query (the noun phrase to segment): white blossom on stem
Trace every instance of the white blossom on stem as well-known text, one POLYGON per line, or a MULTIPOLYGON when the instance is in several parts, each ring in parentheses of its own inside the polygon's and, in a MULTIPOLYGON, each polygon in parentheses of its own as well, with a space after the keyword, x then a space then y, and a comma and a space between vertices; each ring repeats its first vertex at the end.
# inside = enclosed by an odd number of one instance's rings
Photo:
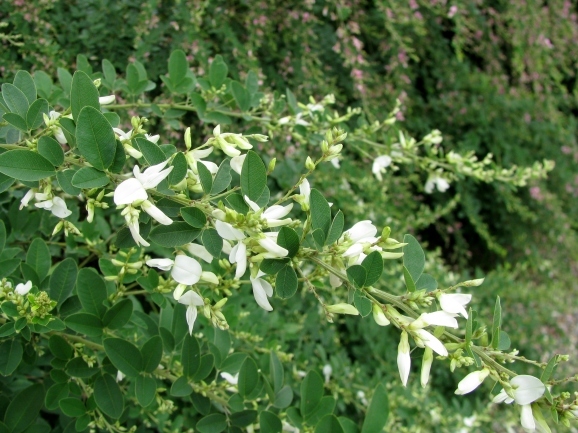
POLYGON ((433 192, 436 187, 439 192, 444 192, 448 189, 450 185, 448 181, 444 178, 436 174, 430 174, 424 188, 425 192, 429 194, 433 192))
MULTIPOLYGON (((66 202, 62 198, 58 197, 52 197, 52 198, 42 201, 35 203, 35 207, 46 209, 51 211, 53 215, 61 219, 66 218, 73 213, 67 207, 66 202)), ((41 200, 46 197, 47 198, 46 194, 38 193, 35 196, 37 200, 41 200)))
POLYGON ((448 294, 442 293, 438 298, 441 307, 444 312, 451 314, 459 314, 468 319, 468 314, 465 307, 471 300, 472 296, 471 294, 463 294, 459 293, 455 294, 448 294))
POLYGON ((478 370, 470 373, 461 380, 458 384, 458 388, 455 392, 456 395, 462 395, 467 394, 473 391, 481 385, 490 372, 488 368, 483 368, 482 370, 478 370))
POLYGON ((388 155, 381 155, 376 158, 373 163, 372 168, 372 172, 379 181, 382 181, 382 173, 385 173, 386 169, 392 162, 392 158, 388 155))
POLYGON ((180 284, 189 285, 196 284, 200 280, 202 272, 202 267, 195 259, 184 255, 178 255, 175 259, 171 272, 171 277, 180 284))
POLYGON ((246 159, 246 154, 244 154, 232 158, 230 162, 231 167, 237 174, 241 175, 242 167, 244 163, 245 157, 246 159))
POLYGON ((186 315, 186 319, 188 326, 190 335, 192 335, 192 332, 197 315, 198 315, 197 306, 203 306, 204 302, 200 295, 193 290, 189 290, 181 296, 179 297, 178 302, 187 306, 186 315))
POLYGON ((31 290, 32 286, 32 282, 30 280, 25 283, 21 283, 17 284, 14 290, 18 295, 25 296, 31 290))
POLYGON ((112 103, 115 101, 116 97, 114 94, 109 95, 100 97, 99 98, 99 104, 102 105, 107 105, 112 103))
POLYGON ((530 375, 518 375, 510 380, 511 388, 507 391, 503 388, 500 393, 496 395, 492 401, 495 403, 500 403, 504 402, 507 404, 514 402, 521 406, 521 424, 526 430, 533 431, 536 429, 536 420, 534 417, 531 404, 543 396, 546 390, 544 383, 539 379, 530 375))
POLYGON ((406 331, 402 331, 400 341, 398 348, 397 363, 400 376, 403 386, 407 386, 407 382, 408 380, 411 367, 410 347, 409 345, 408 334, 406 331))
POLYGON ((198 244, 194 243, 191 243, 187 245, 187 249, 191 254, 200 258, 206 262, 211 263, 213 259, 213 257, 203 245, 198 244))
MULTIPOLYGON (((261 214, 261 218, 265 220, 268 227, 276 227, 288 224, 293 221, 289 218, 283 219, 291 210, 293 206, 292 203, 286 206, 274 205, 268 208, 263 210, 261 214)), ((259 212, 263 209, 258 206, 259 205, 251 200, 245 194, 244 198, 246 202, 254 212, 259 212)))
POLYGON ((270 283, 261 277, 266 274, 260 270, 255 278, 250 275, 250 279, 252 286, 253 294, 256 301, 258 305, 262 308, 267 311, 272 311, 273 309, 269 302, 268 297, 273 296, 273 289, 270 283))

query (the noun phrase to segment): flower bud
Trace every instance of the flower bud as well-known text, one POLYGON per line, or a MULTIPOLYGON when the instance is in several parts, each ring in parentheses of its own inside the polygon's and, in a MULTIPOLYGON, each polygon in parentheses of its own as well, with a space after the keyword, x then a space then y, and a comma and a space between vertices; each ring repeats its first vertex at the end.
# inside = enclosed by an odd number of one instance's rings
POLYGON ((305 163, 305 167, 309 170, 312 171, 315 169, 315 165, 313 161, 310 156, 308 156, 305 163))
POLYGON ((372 310, 374 321, 380 326, 386 326, 390 324, 390 321, 388 320, 380 306, 377 304, 373 304, 372 306, 372 310))
POLYGON ((101 79, 99 78, 95 80, 94 79, 93 83, 97 89, 98 88, 101 86, 101 79))
POLYGON ((267 175, 271 174, 274 170, 276 165, 276 158, 272 158, 274 159, 271 159, 268 165, 267 175))
POLYGON ((326 310, 330 313, 343 314, 355 315, 359 315, 358 311, 353 305, 345 303, 337 303, 339 304, 330 305, 326 306, 326 310))
POLYGON ((422 362, 421 374, 420 378, 421 382, 421 386, 424 388, 426 387, 429 380, 430 372, 433 361, 433 353, 431 348, 426 347, 424 351, 422 362))
POLYGON ((192 146, 191 137, 191 132, 190 127, 188 127, 185 132, 184 137, 186 148, 188 150, 190 150, 192 146))

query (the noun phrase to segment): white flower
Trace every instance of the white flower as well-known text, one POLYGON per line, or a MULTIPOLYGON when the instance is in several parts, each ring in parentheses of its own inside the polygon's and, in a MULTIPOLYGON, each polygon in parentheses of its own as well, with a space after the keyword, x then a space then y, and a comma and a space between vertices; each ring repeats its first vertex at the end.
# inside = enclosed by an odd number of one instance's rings
POLYGON ((241 175, 242 168, 244 161, 246 157, 246 153, 235 157, 231 159, 230 164, 231 168, 237 173, 241 175))
POLYGON ((422 360, 422 365, 420 377, 421 386, 424 388, 427 386, 429 379, 431 368, 433 361, 433 354, 431 348, 427 347, 424 350, 424 354, 422 360))
POLYGON ((437 311, 430 313, 423 313, 413 322, 409 326, 410 329, 420 329, 427 326, 441 326, 454 328, 458 328, 458 324, 455 318, 455 314, 450 314, 444 311, 437 311))
POLYGON ((147 266, 151 267, 155 267, 164 271, 169 271, 172 267, 174 265, 174 261, 171 259, 165 258, 167 259, 151 259, 146 262, 147 266))
POLYGON ((127 179, 117 186, 114 193, 114 201, 116 205, 127 205, 139 200, 146 200, 148 197, 146 190, 156 187, 159 183, 167 177, 173 168, 172 166, 166 169, 163 168, 168 164, 168 159, 166 161, 148 168, 141 174, 140 169, 136 164, 133 170, 134 178, 127 179))
POLYGON ((372 310, 374 321, 380 326, 386 326, 390 324, 390 322, 385 315, 382 309, 379 305, 374 303, 372 306, 372 310))
MULTIPOLYGON (((293 204, 292 203, 286 206, 274 205, 268 208, 262 212, 261 216, 266 222, 269 227, 276 227, 288 224, 292 222, 291 218, 281 219, 284 217, 292 210, 293 204)), ((244 198, 246 202, 254 212, 259 212, 261 209, 257 204, 251 200, 245 195, 244 198)))
POLYGON ((483 368, 484 369, 472 372, 463 378, 458 384, 458 388, 454 394, 461 395, 467 394, 473 391, 482 384, 485 379, 490 373, 489 369, 483 368))
POLYGON ((304 202, 308 204, 310 203, 310 199, 311 187, 309 181, 306 179, 304 179, 301 184, 299 188, 300 188, 300 193, 303 197, 304 198, 304 202))
POLYGON ((202 266, 194 259, 185 255, 178 255, 175 259, 174 265, 171 272, 171 277, 180 284, 189 285, 196 284, 200 279, 202 272, 202 266))
POLYGON ((446 312, 450 314, 461 314, 464 318, 468 319, 468 314, 464 306, 468 304, 471 300, 472 296, 471 294, 446 294, 442 293, 438 298, 441 308, 446 312))
POLYGON ((225 372, 221 372, 220 375, 220 376, 230 384, 233 385, 237 385, 238 383, 238 378, 239 374, 238 373, 234 375, 234 376, 229 373, 225 372))
POLYGON ((532 410, 531 404, 521 405, 521 415, 520 420, 523 428, 529 431, 533 431, 536 429, 536 425, 532 410))
POLYGON ((450 187, 449 182, 445 179, 436 174, 431 174, 427 180, 424 188, 425 192, 429 194, 433 192, 434 186, 439 191, 443 193, 450 187))
POLYGON ((160 137, 160 135, 156 134, 158 135, 145 134, 145 137, 147 140, 156 144, 158 141, 160 137))
POLYGON ((30 201, 35 195, 35 191, 34 189, 30 189, 23 197, 21 201, 21 203, 19 207, 19 210, 21 210, 28 205, 30 201))
MULTIPOLYGON (((66 218, 71 215, 72 212, 68 209, 66 203, 62 198, 58 197, 54 197, 51 199, 39 202, 35 204, 36 207, 43 208, 51 211, 53 215, 59 218, 66 218)), ((38 199, 46 195, 44 194, 36 194, 36 198, 38 199)))
POLYGON ((152 204, 149 200, 145 200, 141 205, 141 208, 146 212, 159 223, 165 225, 172 225, 172 220, 162 212, 159 208, 152 204))
POLYGON ((392 158, 388 155, 381 155, 376 158, 373 163, 372 168, 372 172, 379 181, 382 181, 382 173, 385 173, 386 169, 392 162, 392 158))
POLYGON ((507 404, 514 402, 521 406, 521 425, 526 429, 532 431, 536 430, 536 421, 533 415, 531 404, 540 398, 545 393, 546 388, 542 381, 535 377, 530 375, 518 375, 510 380, 511 389, 508 393, 504 389, 491 400, 495 403, 500 403, 504 402, 507 404))
POLYGON ((245 244, 240 240, 231 250, 229 257, 229 262, 232 264, 237 264, 235 275, 235 279, 240 279, 244 274, 246 270, 247 266, 247 248, 245 244))
POLYGON ((200 245, 195 243, 191 243, 187 245, 187 247, 188 251, 193 255, 197 256, 203 260, 208 263, 212 263, 213 257, 203 245, 200 245))
POLYGON ((357 223, 352 227, 348 230, 344 232, 349 235, 350 239, 355 243, 364 241, 367 238, 373 238, 377 233, 377 229, 370 220, 364 220, 357 223))
POLYGON ((28 280, 25 284, 21 283, 17 284, 14 290, 18 295, 25 296, 30 291, 32 287, 32 282, 28 280))
POLYGON ((102 105, 106 105, 110 104, 114 102, 116 98, 114 94, 110 95, 104 96, 103 97, 99 97, 99 104, 102 105))
MULTIPOLYGON (((199 295, 191 289, 178 298, 178 302, 187 306, 186 315, 186 319, 189 329, 190 336, 192 334, 193 327, 197 316, 197 306, 203 306, 204 302, 200 295, 199 295)), ((184 255, 180 257, 185 257, 184 255)))
POLYGON ((118 382, 122 381, 125 377, 125 375, 119 370, 118 369, 116 377, 116 381, 118 382))
POLYGON ((330 162, 336 170, 340 168, 340 164, 339 160, 340 159, 334 158, 330 160, 330 162))
POLYGON ((398 348, 397 364, 401 380, 404 388, 407 384, 411 367, 410 346, 409 347, 408 335, 406 331, 402 331, 400 341, 398 348))
POLYGON ((440 356, 447 356, 448 354, 447 350, 441 341, 432 334, 424 329, 419 329, 414 331, 412 335, 414 338, 414 340, 419 347, 429 347, 440 356))
POLYGON ((262 308, 267 311, 272 311, 273 309, 267 298, 273 296, 273 288, 269 282, 261 278, 260 277, 266 274, 260 270, 255 278, 250 275, 250 280, 252 285, 253 293, 255 299, 258 305, 262 308))
POLYGON ((330 364, 325 364, 327 365, 324 365, 322 370, 324 378, 325 378, 325 383, 328 383, 330 380, 332 373, 332 368, 330 364))
POLYGON ((215 223, 215 227, 219 235, 224 239, 232 241, 245 239, 245 235, 241 230, 234 228, 231 224, 218 220, 215 223))
POLYGON ((278 245, 275 241, 268 237, 266 237, 258 240, 259 245, 267 251, 264 255, 265 258, 279 258, 286 257, 290 251, 278 245))
POLYGON ((353 305, 346 303, 337 303, 339 304, 328 305, 327 304, 325 308, 328 313, 342 314, 355 315, 359 315, 359 311, 353 305))
POLYGON ((128 227, 131 233, 131 234, 137 245, 150 246, 150 245, 140 234, 140 228, 138 220, 138 216, 136 219, 132 219, 127 223, 127 227, 128 227))
POLYGON ((119 139, 121 142, 128 141, 131 139, 133 131, 132 129, 125 133, 125 132, 118 128, 113 128, 113 130, 117 135, 119 139))

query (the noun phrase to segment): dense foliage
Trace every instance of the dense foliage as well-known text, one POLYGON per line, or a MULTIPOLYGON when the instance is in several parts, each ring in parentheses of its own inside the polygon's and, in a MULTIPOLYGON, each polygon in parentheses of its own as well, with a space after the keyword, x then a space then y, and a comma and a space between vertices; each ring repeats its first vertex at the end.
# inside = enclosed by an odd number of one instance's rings
MULTIPOLYGON (((88 340, 61 329, 31 329, 30 339, 7 334, 3 348, 24 348, 17 372, 41 379, 52 367, 69 375, 44 381, 44 388, 70 392, 62 406, 45 400, 44 413, 57 414, 63 430, 77 412, 103 408, 89 398, 98 378, 121 370, 98 336, 69 324, 68 315, 93 313, 82 302, 63 311, 52 284, 59 272, 79 272, 70 289, 74 300, 87 277, 93 283, 101 272, 107 299, 101 320, 112 310, 131 318, 129 326, 109 327, 104 336, 120 336, 141 348, 161 345, 173 368, 192 344, 210 372, 203 378, 191 372, 191 397, 183 398, 178 389, 163 395, 163 388, 183 375, 181 371, 154 372, 157 390, 153 423, 170 430, 209 416, 219 426, 224 412, 231 428, 256 423, 252 410, 269 409, 295 426, 304 414, 302 373, 315 382, 326 376, 326 411, 353 420, 352 425, 340 418, 343 430, 361 426, 373 394, 390 396, 389 429, 454 431, 457 424, 472 429, 491 424, 497 406, 486 407, 484 398, 450 398, 460 378, 433 364, 431 392, 423 392, 411 380, 406 391, 396 384, 399 331, 376 326, 374 321, 335 318, 336 326, 328 326, 306 279, 316 277, 299 276, 299 294, 288 301, 271 301, 276 310, 266 315, 253 304, 248 278, 223 309, 230 331, 213 330, 214 319, 199 314, 193 340, 186 337, 184 306, 171 300, 172 285, 141 263, 152 257, 171 257, 173 245, 164 245, 160 226, 150 231, 153 250, 134 249, 128 227, 115 234, 128 221, 104 195, 126 178, 85 171, 86 179, 74 178, 73 161, 79 154, 97 169, 109 168, 73 149, 79 112, 70 98, 75 68, 100 81, 100 95, 117 94, 116 104, 102 106, 106 120, 127 135, 114 134, 129 155, 139 158, 125 166, 160 164, 159 146, 174 168, 176 155, 186 155, 186 140, 195 148, 219 134, 212 131, 220 123, 222 133, 267 134, 268 142, 250 141, 265 164, 272 205, 305 178, 332 203, 332 219, 340 208, 346 216, 343 229, 368 218, 380 229, 389 226, 394 239, 409 231, 431 248, 425 268, 444 288, 475 275, 498 268, 478 291, 479 345, 491 344, 481 332, 486 324, 492 340, 495 295, 501 295, 518 326, 502 325, 512 336, 513 344, 544 363, 566 348, 557 340, 573 322, 565 293, 575 274, 575 168, 574 73, 576 12, 568 2, 552 1, 546 9, 540 2, 397 2, 259 3, 259 8, 233 2, 13 2, 0 5, 4 22, 3 79, 21 89, 24 68, 33 74, 38 99, 36 116, 19 129, 12 107, 2 104, 9 116, 0 132, 5 150, 25 148, 37 152, 60 170, 54 185, 3 172, 2 216, 8 237, 2 273, 15 286, 30 280, 58 303, 58 315, 70 329, 89 336, 88 340), (255 406, 232 401, 230 411, 247 415, 247 424, 237 423, 219 405, 228 384, 216 374, 253 368, 246 355, 260 368, 270 402, 259 402, 265 394, 235 391, 255 406), (74 234, 74 223, 83 236, 51 237, 57 219, 41 209, 17 210, 28 187, 43 195, 62 189, 72 213, 60 228, 74 234), (301 414, 274 403, 285 379, 301 414), (347 132, 339 162, 323 163, 323 140, 337 146, 347 132), (79 359, 101 367, 81 380, 65 364, 79 359), (59 131, 68 143, 63 166, 53 143, 37 139, 59 131), (150 155, 141 147, 145 132, 162 136, 150 155), (193 404, 196 412, 188 419, 168 414, 193 404), (73 119, 40 119, 53 109, 73 119), (166 55, 175 47, 184 50, 173 56, 173 71, 166 55), (280 382, 274 370, 280 361, 286 366, 280 382), (535 318, 525 312, 548 301, 535 318), (78 343, 60 354, 56 345, 78 343), (177 72, 184 58, 189 61, 185 73, 177 72), (71 201, 81 190, 86 203, 71 201), (217 403, 207 408, 202 395, 217 403), (115 281, 120 269, 131 272, 115 281), (41 340, 34 335, 65 337, 41 340), (450 399, 454 410, 444 410, 450 399), (10 177, 21 180, 11 187, 10 177), (315 170, 305 163, 310 156, 315 170)), ((408 287, 399 280, 400 267, 386 260, 384 286, 391 295, 403 296, 408 287)), ((147 407, 135 386, 152 387, 146 368, 141 383, 130 378, 120 383, 124 397, 147 407)), ((169 217, 191 224, 168 196, 173 180, 158 191, 167 196, 154 204, 169 217)), ((213 195, 214 178, 185 185, 194 194, 213 195)), ((224 280, 233 277, 223 261, 205 268, 224 280)), ((16 381, 7 388, 2 411, 5 415, 9 399, 27 384, 16 381)), ((324 305, 349 300, 320 287, 324 305)), ((124 423, 153 412, 134 408, 121 416, 124 423)), ((242 196, 238 204, 224 203, 244 215, 251 211, 242 196)), ((516 415, 500 414, 500 424, 519 423, 516 415)), ((141 232, 146 239, 152 224, 144 218, 141 232)), ((243 181, 231 170, 233 187, 243 181)), ((320 420, 309 418, 311 428, 320 420)))

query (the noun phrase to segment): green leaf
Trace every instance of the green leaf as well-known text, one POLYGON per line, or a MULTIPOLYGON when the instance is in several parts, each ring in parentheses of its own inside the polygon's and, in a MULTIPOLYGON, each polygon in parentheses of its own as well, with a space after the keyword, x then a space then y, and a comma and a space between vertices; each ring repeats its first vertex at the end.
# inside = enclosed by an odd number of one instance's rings
POLYGON ((499 295, 496 300, 494 311, 492 329, 492 335, 491 346, 495 349, 498 347, 500 339, 501 317, 501 305, 499 295))
POLYGON ((331 211, 327 201, 317 189, 312 189, 310 195, 311 226, 313 230, 322 229, 324 241, 327 239, 331 223, 331 211))
POLYGON ((5 83, 1 85, 2 96, 10 112, 17 114, 25 120, 29 107, 29 102, 27 98, 23 92, 17 87, 9 83, 5 83))
POLYGON ((66 95, 69 95, 71 90, 72 80, 72 75, 65 69, 59 67, 58 69, 57 67, 57 75, 60 83, 66 95))
POLYGON ((170 395, 177 397, 182 397, 190 395, 194 391, 185 376, 180 376, 172 385, 170 391, 170 395))
POLYGON ((331 414, 324 416, 316 426, 315 433, 345 433, 337 417, 331 414))
POLYGON ((110 90, 114 90, 114 84, 116 80, 116 70, 113 64, 107 59, 103 59, 101 63, 102 63, 102 69, 104 77, 103 84, 105 84, 110 90))
POLYGON ((58 408, 59 401, 69 395, 69 387, 68 383, 56 383, 48 389, 45 398, 44 404, 48 410, 54 410, 58 408))
POLYGON ((282 423, 278 416, 274 413, 269 411, 263 410, 259 415, 260 432, 277 433, 282 433, 282 423))
POLYGON ((24 70, 19 70, 16 74, 14 78, 13 83, 17 88, 21 90, 26 97, 29 103, 33 104, 37 97, 37 92, 35 82, 30 73, 24 70))
POLYGON ((208 228, 203 231, 201 239, 203 244, 207 250, 213 257, 218 258, 221 256, 221 252, 223 247, 223 239, 221 238, 216 230, 212 228, 208 228))
POLYGON ((78 117, 76 129, 76 140, 79 151, 92 166, 102 171, 111 166, 114 160, 116 149, 116 139, 111 125, 100 111, 95 108, 90 106, 85 106, 81 111, 78 117))
POLYGON ((195 337, 190 335, 186 335, 183 343, 181 355, 181 363, 183 367, 183 375, 190 378, 193 377, 198 370, 200 366, 200 347, 198 342, 195 337))
POLYGON ((43 405, 45 392, 42 384, 35 384, 22 390, 12 399, 5 412, 4 419, 4 424, 10 429, 11 433, 19 433, 23 431, 35 421, 43 405))
POLYGON ((87 313, 76 313, 72 314, 65 318, 65 322, 66 326, 76 332, 92 337, 98 337, 102 335, 102 330, 103 326, 102 322, 99 317, 93 314, 87 313))
POLYGON ((298 114, 301 110, 298 106, 296 97, 295 96, 292 91, 288 88, 286 88, 286 92, 287 102, 290 109, 293 114, 298 114))
POLYGON ((39 139, 37 149, 39 154, 48 160, 52 165, 56 166, 60 166, 64 161, 64 153, 61 146, 53 137, 44 136, 39 139))
POLYGON ((85 414, 87 410, 85 406, 82 401, 77 398, 71 397, 60 400, 59 405, 60 409, 62 410, 64 414, 70 417, 79 417, 85 414))
POLYGON ((360 288, 365 287, 367 278, 367 273, 366 268, 360 265, 354 265, 347 268, 346 272, 349 280, 355 287, 360 288))
POLYGON ((291 266, 287 265, 278 272, 276 277, 275 284, 275 289, 277 296, 283 299, 287 299, 293 296, 296 292, 298 288, 298 279, 295 270, 291 266))
POLYGON ((15 113, 7 113, 3 115, 3 119, 11 125, 20 130, 21 131, 26 132, 28 131, 28 127, 25 118, 23 118, 19 115, 15 113))
POLYGON ((143 364, 143 358, 138 348, 131 343, 121 338, 106 338, 103 342, 105 351, 111 362, 116 368, 129 377, 134 377, 138 376, 140 372, 144 371, 143 364))
POLYGON ((201 419, 196 425, 196 430, 202 433, 218 433, 222 432, 226 429, 227 425, 227 420, 224 414, 218 413, 213 413, 201 419))
POLYGON ((35 71, 33 77, 37 91, 38 96, 47 99, 51 96, 53 85, 51 78, 48 74, 43 71, 35 71))
POLYGON ((361 266, 363 266, 367 272, 367 277, 365 281, 365 286, 370 286, 376 283, 381 277, 383 270, 383 259, 379 251, 373 251, 363 260, 361 266))
POLYGON ((15 149, 0 154, 0 172, 15 179, 23 181, 35 181, 49 177, 55 174, 54 166, 47 159, 35 152, 21 149, 15 149))
POLYGON ((188 168, 186 158, 182 152, 178 152, 174 157, 172 163, 173 168, 168 177, 168 181, 169 185, 175 185, 182 181, 185 177, 187 173, 188 168))
POLYGON ((247 196, 254 201, 258 200, 266 186, 267 181, 266 168, 260 157, 254 152, 254 151, 249 150, 244 161, 241 172, 241 188, 242 194, 247 196))
POLYGON ((248 92, 242 84, 237 81, 231 81, 231 90, 234 98, 238 106, 241 111, 248 111, 250 107, 250 97, 248 92))
POLYGON ((72 346, 62 337, 58 335, 52 335, 49 340, 49 346, 50 350, 55 357, 59 359, 65 360, 69 360, 73 357, 74 353, 72 346))
POLYGON ((77 266, 75 262, 72 258, 66 258, 57 265, 50 277, 49 284, 49 294, 51 299, 57 301, 59 307, 70 295, 75 286, 78 272, 77 266))
POLYGON ((540 380, 545 383, 549 380, 554 371, 558 364, 558 355, 554 355, 549 361, 541 375, 540 380))
POLYGON ((121 328, 128 323, 132 315, 133 309, 133 304, 131 300, 127 299, 123 299, 118 302, 105 312, 103 319, 103 325, 109 329, 113 330, 121 328))
POLYGON ((77 196, 81 193, 81 189, 73 186, 71 182, 76 170, 68 169, 66 170, 56 172, 58 182, 63 191, 73 196, 77 196))
POLYGON ((278 392, 282 388, 284 380, 284 371, 283 366, 275 352, 271 350, 269 361, 269 367, 271 378, 271 382, 273 385, 274 392, 278 392))
POLYGON ((191 226, 195 228, 201 229, 206 225, 207 219, 203 211, 198 208, 194 207, 183 207, 179 209, 182 217, 185 221, 187 223, 191 226))
POLYGON ((76 147, 76 123, 72 119, 64 117, 59 117, 59 121, 61 128, 70 147, 76 147))
POLYGON ((198 173, 204 193, 209 194, 212 187, 213 181, 211 173, 202 162, 198 161, 197 166, 198 173))
POLYGON ((313 413, 321 401, 324 391, 323 379, 321 377, 315 370, 310 370, 303 380, 300 387, 301 395, 300 411, 302 416, 306 418, 313 413))
POLYGON ((232 178, 230 172, 230 159, 226 158, 220 165, 215 177, 213 183, 210 193, 212 195, 218 194, 226 189, 230 185, 232 178))
POLYGON ((149 239, 161 246, 168 247, 170 248, 184 245, 189 243, 196 239, 201 232, 199 229, 195 229, 185 222, 173 222, 172 224, 167 226, 163 225, 156 226, 150 233, 149 239))
POLYGON ((83 268, 78 273, 76 288, 78 296, 83 308, 87 312, 102 318, 106 310, 106 308, 103 303, 107 300, 107 292, 105 282, 101 275, 92 268, 83 268))
POLYGON ((77 357, 72 359, 67 363, 65 368, 66 372, 69 376, 74 377, 86 378, 91 377, 96 374, 100 369, 96 367, 89 367, 87 363, 81 358, 77 357))
POLYGON ((16 269, 17 269, 21 261, 20 259, 8 259, 10 260, 6 260, 0 261, 0 278, 3 278, 8 276, 16 269))
POLYGON ((499 350, 504 351, 509 349, 511 345, 511 341, 509 336, 505 331, 501 330, 500 329, 499 336, 499 342, 497 348, 499 350))
POLYGON ((23 353, 23 349, 21 344, 18 340, 10 339, 0 344, 0 374, 4 376, 8 376, 12 374, 16 369, 20 363, 22 359, 23 353))
POLYGON ((35 238, 29 246, 26 257, 26 263, 34 269, 41 280, 43 280, 48 275, 52 262, 51 255, 47 245, 41 238, 35 238))
POLYGON ((340 209, 334 217, 325 242, 325 245, 330 245, 337 241, 341 236, 343 232, 344 222, 344 216, 340 209))
POLYGON ((308 424, 314 425, 321 421, 321 419, 327 415, 332 414, 335 409, 336 403, 336 399, 332 396, 323 396, 319 404, 312 413, 308 416, 304 418, 308 424))
POLYGON ((273 405, 275 407, 281 409, 287 408, 291 403, 293 399, 293 389, 288 385, 286 385, 279 390, 279 391, 275 393, 275 397, 273 405))
POLYGON ((299 250, 300 243, 299 238, 297 234, 294 229, 285 226, 281 228, 278 235, 277 240, 278 245, 288 250, 289 252, 287 257, 291 258, 295 256, 299 250))
POLYGON ((38 99, 31 104, 27 112, 26 117, 26 122, 28 129, 33 130, 39 128, 44 123, 44 119, 43 114, 48 115, 49 111, 49 106, 48 102, 44 99, 38 99))
POLYGON ((314 241, 316 249, 320 251, 322 250, 325 243, 325 235, 322 229, 320 228, 314 230, 310 233, 314 241))
POLYGON ((75 173, 71 181, 73 186, 83 189, 98 188, 106 186, 110 181, 107 175, 103 172, 92 167, 82 167, 75 173))
POLYGON ((364 420, 361 433, 380 433, 386 425, 389 413, 389 403, 387 391, 384 385, 380 383, 377 386, 374 391, 373 396, 364 420))
POLYGON ((76 71, 73 76, 72 81, 70 97, 71 106, 70 106, 73 118, 78 124, 80 113, 84 107, 91 107, 100 113, 99 93, 91 78, 84 72, 80 71, 76 71))
POLYGON ((76 69, 80 71, 82 71, 89 75, 91 75, 93 72, 92 66, 90 64, 86 56, 82 54, 77 54, 76 59, 76 69))
POLYGON ((183 81, 186 77, 189 70, 188 62, 185 53, 181 50, 175 50, 171 53, 168 64, 168 69, 170 80, 174 86, 176 86, 183 81))
POLYGON ((247 74, 245 81, 245 86, 247 90, 251 95, 255 94, 258 90, 259 86, 259 79, 256 73, 252 70, 250 70, 247 74))
POLYGON ((425 255, 421 247, 418 242, 413 236, 406 234, 404 237, 403 242, 408 244, 403 247, 403 264, 411 276, 414 283, 419 280, 420 277, 423 272, 425 265, 425 255))
POLYGON ((95 403, 102 412, 114 419, 119 419, 124 410, 124 402, 122 393, 117 383, 112 376, 105 374, 98 377, 94 384, 94 395, 95 403))
POLYGON ((219 89, 225 81, 228 72, 228 68, 223 60, 221 55, 217 55, 214 59, 209 68, 209 79, 211 84, 214 88, 219 89))
POLYGON ((245 201, 242 195, 237 193, 232 193, 227 196, 225 200, 230 207, 237 212, 246 215, 249 210, 249 207, 245 201))
POLYGON ((158 145, 144 138, 138 137, 133 140, 135 143, 137 148, 142 152, 143 156, 146 161, 150 166, 159 164, 167 160, 167 158, 164 153, 158 145))
POLYGON ((254 410, 247 409, 242 411, 231 414, 230 419, 232 425, 239 427, 245 427, 251 424, 256 420, 258 412, 254 410))
POLYGON ((136 378, 135 385, 135 393, 138 403, 143 407, 149 406, 155 399, 157 386, 156 385, 156 381, 154 378, 146 376, 140 376, 140 375, 136 378))
POLYGON ((116 140, 115 154, 114 155, 113 161, 109 169, 113 173, 120 174, 123 170, 124 166, 126 162, 126 154, 124 148, 122 144, 119 140, 116 140))
POLYGON ((415 282, 416 288, 416 290, 425 290, 429 292, 430 291, 436 290, 438 286, 438 284, 434 277, 428 274, 424 273, 423 272, 419 279, 415 282))
POLYGON ((7 237, 7 233, 4 221, 0 220, 0 253, 2 253, 3 249, 4 249, 5 243, 7 237))
POLYGON ((403 267, 404 279, 406 287, 409 293, 410 292, 414 292, 416 289, 416 287, 412 277, 408 269, 404 266, 403 267))
POLYGON ((473 323, 474 317, 472 308, 469 308, 467 320, 466 325, 465 342, 468 346, 471 342, 471 341, 473 333, 473 323))
POLYGON ((148 373, 152 373, 158 367, 162 357, 163 349, 162 339, 157 335, 155 335, 146 342, 141 349, 141 352, 143 360, 143 367, 144 371, 148 373))
POLYGON ((261 263, 260 270, 264 272, 269 275, 274 275, 278 273, 282 269, 286 266, 289 261, 288 259, 264 259, 261 263))
POLYGON ((260 379, 259 373, 257 365, 253 359, 248 356, 243 363, 239 371, 238 382, 238 386, 239 394, 244 398, 251 394, 257 387, 259 385, 260 379))
POLYGON ((360 290, 355 290, 354 295, 354 304, 356 308, 359 312, 362 317, 366 317, 371 313, 372 309, 372 304, 370 300, 365 296, 363 294, 360 290))

